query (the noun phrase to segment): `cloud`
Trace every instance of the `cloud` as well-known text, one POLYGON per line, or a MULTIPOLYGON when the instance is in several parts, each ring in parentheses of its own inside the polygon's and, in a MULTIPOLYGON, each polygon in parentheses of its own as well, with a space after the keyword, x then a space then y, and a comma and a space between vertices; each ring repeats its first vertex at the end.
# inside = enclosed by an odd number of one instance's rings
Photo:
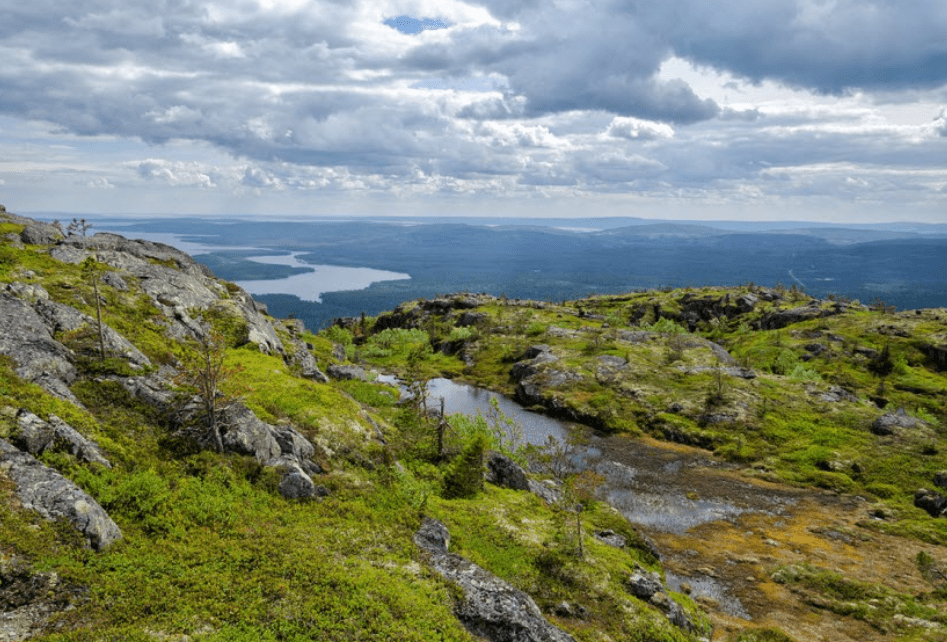
POLYGON ((12 4, 0 26, 0 150, 44 159, 44 167, 106 181, 118 191, 141 186, 244 195, 264 190, 378 193, 407 198, 427 194, 530 195, 556 189, 590 192, 751 194, 791 182, 844 199, 859 180, 863 190, 889 193, 893 178, 880 179, 872 172, 880 164, 915 174, 921 190, 930 183, 923 172, 942 170, 947 152, 947 116, 926 104, 943 105, 947 92, 947 5, 925 0, 906 5, 888 0, 792 0, 713 2, 706 0, 606 0, 595 5, 544 0, 353 0, 243 0, 117 5, 90 0, 12 4), (845 180, 786 179, 779 171, 842 162, 852 163, 845 180), (890 123, 884 115, 885 105, 924 101, 924 124, 890 123), (76 149, 68 153, 43 146, 65 139, 76 149))
POLYGON ((103 177, 96 177, 88 182, 87 186, 94 189, 115 189, 115 187, 107 178, 103 177))
POLYGON ((195 162, 170 161, 161 159, 148 159, 139 161, 133 161, 126 165, 136 170, 139 177, 151 181, 160 181, 172 186, 195 186, 207 188, 217 187, 213 178, 214 170, 195 162))
POLYGON ((671 138, 675 135, 673 128, 666 124, 640 120, 636 118, 617 117, 612 120, 607 130, 607 134, 612 137, 646 141, 664 138, 671 138))
POLYGON ((942 86, 947 80, 947 5, 936 0, 919 0, 907 6, 896 0, 773 0, 763 3, 750 0, 716 3, 705 0, 669 0, 654 5, 638 14, 649 29, 662 33, 677 55, 749 78, 756 82, 771 79, 827 93, 840 93, 849 90, 870 90, 942 86))
POLYGON ((394 18, 390 18, 384 21, 385 24, 405 34, 416 34, 426 30, 439 29, 445 29, 448 25, 439 20, 427 18, 419 19, 406 16, 401 16, 394 18))

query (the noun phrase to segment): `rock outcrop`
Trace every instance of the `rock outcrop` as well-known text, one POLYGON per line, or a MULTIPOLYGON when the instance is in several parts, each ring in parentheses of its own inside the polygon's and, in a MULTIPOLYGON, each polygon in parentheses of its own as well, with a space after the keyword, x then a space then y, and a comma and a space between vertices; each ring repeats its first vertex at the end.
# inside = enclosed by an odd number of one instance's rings
POLYGON ((486 471, 485 480, 495 485, 516 490, 529 490, 529 480, 524 469, 508 457, 495 451, 489 451, 486 457, 486 471))
POLYGON ((123 537, 120 529, 96 501, 65 477, 37 461, 32 455, 19 450, 5 440, 0 439, 0 472, 13 482, 18 497, 24 508, 35 511, 47 519, 68 521, 78 529, 90 546, 96 550, 103 550, 123 537))
POLYGON ((140 286, 164 315, 170 337, 178 339, 203 335, 203 328, 191 315, 194 310, 200 311, 217 308, 242 317, 247 326, 247 341, 256 344, 263 352, 283 354, 284 349, 272 324, 261 312, 260 308, 246 292, 234 286, 228 288, 213 278, 212 273, 188 255, 170 246, 141 240, 129 240, 115 234, 99 233, 89 237, 74 235, 66 238, 50 251, 51 257, 67 263, 78 264, 91 256, 129 276, 136 278, 140 286))
POLYGON ((463 595, 455 607, 455 615, 472 634, 493 642, 576 642, 573 637, 547 621, 533 600, 528 595, 486 571, 474 563, 448 551, 450 540, 449 531, 443 523, 426 517, 414 538, 415 544, 428 554, 427 561, 433 569, 446 579, 459 587, 463 595))
POLYGON ((915 494, 914 501, 915 506, 924 510, 933 517, 947 517, 947 498, 936 492, 926 489, 918 489, 915 494))
POLYGON ((664 612, 669 621, 679 628, 690 633, 698 633, 699 629, 694 624, 680 605, 668 596, 668 591, 657 573, 647 571, 638 566, 635 571, 628 579, 626 585, 629 591, 636 597, 651 604, 664 612))
POLYGON ((37 384, 54 396, 79 404, 68 386, 76 380, 77 372, 72 362, 75 357, 71 351, 53 338, 44 321, 27 302, 6 293, 0 293, 0 353, 13 359, 17 365, 16 372, 23 379, 37 384))
POLYGON ((886 436, 893 435, 905 429, 914 429, 925 425, 922 421, 906 414, 902 408, 893 413, 887 413, 877 418, 871 425, 871 431, 875 434, 881 436, 886 436))
POLYGON ((825 309, 818 300, 814 300, 808 305, 785 310, 778 310, 764 315, 760 322, 762 330, 774 330, 783 328, 793 324, 817 318, 833 316, 841 313, 846 309, 842 306, 838 305, 825 309))
POLYGON ((65 451, 82 461, 97 464, 110 469, 112 464, 102 454, 98 444, 82 435, 71 426, 54 415, 50 415, 48 422, 28 411, 22 409, 17 416, 17 429, 11 440, 17 447, 33 455, 37 456, 47 451, 65 451))
POLYGON ((41 633, 53 615, 69 609, 82 599, 83 591, 69 586, 54 572, 35 572, 23 558, 5 559, 0 555, 0 641, 27 640, 41 633))

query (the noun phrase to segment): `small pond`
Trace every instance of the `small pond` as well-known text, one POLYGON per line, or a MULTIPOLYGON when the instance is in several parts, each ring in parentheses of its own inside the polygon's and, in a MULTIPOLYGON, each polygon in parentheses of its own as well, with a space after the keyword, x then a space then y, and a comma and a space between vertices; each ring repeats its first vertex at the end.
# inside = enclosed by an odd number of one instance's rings
MULTIPOLYGON (((521 425, 524 441, 541 446, 550 436, 564 442, 571 435, 583 435, 572 461, 578 468, 593 469, 604 477, 603 498, 622 513, 630 522, 651 531, 683 534, 693 527, 713 521, 731 519, 750 509, 723 497, 698 497, 692 490, 695 477, 705 473, 702 462, 693 455, 619 436, 590 435, 589 429, 528 411, 506 396, 446 379, 435 379, 429 382, 428 404, 436 408, 443 398, 445 413, 489 414, 491 399, 496 399, 502 412, 521 425)), ((723 610, 733 616, 749 619, 749 615, 736 597, 730 595, 722 584, 710 578, 681 578, 669 572, 668 583, 674 589, 679 589, 682 579, 690 583, 695 595, 705 595, 717 601, 723 610)), ((750 491, 750 486, 730 481, 720 494, 731 498, 750 491)), ((775 498, 768 509, 777 512, 782 508, 775 498)), ((388 383, 395 383, 395 379, 384 377, 388 383)))

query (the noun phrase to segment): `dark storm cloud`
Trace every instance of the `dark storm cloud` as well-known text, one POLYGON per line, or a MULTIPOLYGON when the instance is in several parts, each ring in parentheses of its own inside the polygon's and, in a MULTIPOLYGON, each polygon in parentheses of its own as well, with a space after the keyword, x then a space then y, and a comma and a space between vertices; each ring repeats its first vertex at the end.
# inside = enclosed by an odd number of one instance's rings
POLYGON ((648 29, 661 34, 677 55, 758 81, 770 79, 829 93, 857 90, 897 89, 911 87, 938 87, 947 82, 947 4, 937 0, 919 0, 908 3, 896 0, 737 0, 729 2, 716 2, 709 0, 668 0, 659 3, 630 2, 627 7, 648 29))

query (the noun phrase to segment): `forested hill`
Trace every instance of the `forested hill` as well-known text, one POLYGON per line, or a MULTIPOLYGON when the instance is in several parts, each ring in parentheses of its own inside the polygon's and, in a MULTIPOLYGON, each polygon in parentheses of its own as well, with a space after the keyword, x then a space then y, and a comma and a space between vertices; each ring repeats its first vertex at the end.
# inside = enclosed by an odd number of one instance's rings
POLYGON ((941 309, 898 312, 839 299, 817 301, 792 288, 698 288, 609 295, 551 303, 469 293, 412 301, 381 315, 344 320, 315 335, 296 319, 278 320, 244 291, 170 246, 90 232, 79 220, 65 227, 17 216, 0 212, 0 640, 648 640, 652 641, 870 639, 936 640, 947 632, 947 518, 947 473, 947 312, 941 309), (711 494, 750 484, 789 501, 778 515, 747 505, 702 527, 720 530, 713 559, 693 533, 658 531, 606 503, 618 466, 588 467, 588 439, 609 440, 616 452, 654 451, 657 474, 673 475, 673 456, 695 476, 683 500, 697 510, 711 494), (511 437, 510 423, 494 411, 475 418, 429 412, 420 393, 439 376, 511 395, 535 410, 574 421, 572 440, 527 449, 511 437), (880 575, 856 563, 867 555, 879 561, 880 575), (702 588, 712 584, 731 597, 718 601, 702 588), (403 387, 378 380, 381 372, 399 375, 403 387))

